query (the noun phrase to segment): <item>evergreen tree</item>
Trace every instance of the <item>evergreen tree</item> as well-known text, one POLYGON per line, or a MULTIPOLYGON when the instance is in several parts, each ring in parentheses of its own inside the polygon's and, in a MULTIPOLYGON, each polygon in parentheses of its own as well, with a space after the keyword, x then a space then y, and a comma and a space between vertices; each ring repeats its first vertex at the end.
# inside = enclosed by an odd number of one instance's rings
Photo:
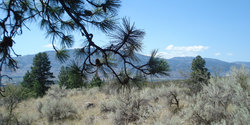
POLYGON ((51 67, 50 62, 46 53, 39 53, 34 57, 33 61, 33 65, 31 68, 31 72, 28 71, 25 75, 23 80, 21 84, 22 86, 27 88, 36 93, 36 96, 43 96, 49 87, 49 85, 55 83, 50 79, 54 78, 53 74, 54 73, 50 72, 51 67))
POLYGON ((24 76, 23 79, 23 81, 21 83, 22 86, 26 88, 33 88, 33 85, 34 77, 32 77, 30 72, 28 71, 27 71, 24 76))
POLYGON ((73 63, 72 66, 68 67, 61 67, 61 68, 60 72, 58 76, 59 80, 59 84, 60 86, 64 86, 68 89, 77 88, 86 87, 86 82, 84 82, 85 77, 81 75, 79 68, 77 65, 78 64, 73 63))
POLYGON ((92 79, 90 83, 90 87, 101 87, 101 86, 104 82, 105 81, 101 80, 101 78, 96 74, 95 74, 92 79))
POLYGON ((45 91, 45 87, 40 83, 39 82, 38 80, 35 80, 31 83, 33 84, 33 88, 32 88, 35 93, 36 98, 37 97, 41 97, 45 94, 44 89, 45 91))
POLYGON ((191 88, 192 86, 192 91, 197 92, 201 90, 202 86, 202 84, 204 84, 208 85, 210 77, 210 72, 208 72, 208 70, 205 66, 206 62, 205 61, 202 57, 198 55, 197 57, 193 59, 192 64, 192 71, 190 80, 191 88))
POLYGON ((69 77, 68 76, 68 67, 66 67, 62 66, 59 73, 58 77, 59 83, 58 81, 59 86, 67 86, 69 77))

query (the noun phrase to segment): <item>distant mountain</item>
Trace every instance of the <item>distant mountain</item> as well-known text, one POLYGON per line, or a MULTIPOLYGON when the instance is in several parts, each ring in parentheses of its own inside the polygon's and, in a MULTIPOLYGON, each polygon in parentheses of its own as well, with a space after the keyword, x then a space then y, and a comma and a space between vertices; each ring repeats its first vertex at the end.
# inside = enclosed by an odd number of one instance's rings
MULTIPOLYGON (((231 63, 223 61, 216 59, 208 58, 204 58, 206 62, 206 66, 213 76, 216 72, 218 76, 219 75, 225 75, 229 72, 231 67, 235 66, 236 67, 240 67, 242 65, 246 65, 246 67, 250 69, 250 65, 247 65, 248 62, 242 63, 231 63)), ((184 77, 180 75, 180 71, 184 72, 185 73, 189 73, 191 72, 192 60, 195 58, 193 57, 175 57, 167 60, 172 70, 172 74, 176 74, 175 75, 174 79, 180 78, 184 77)))
MULTIPOLYGON (((171 70, 170 75, 172 76, 163 78, 164 79, 181 79, 185 78, 183 74, 189 74, 191 71, 191 67, 192 61, 195 57, 173 57, 175 58, 167 59, 167 61, 170 66, 171 70)), ((208 58, 204 58, 206 61, 206 66, 212 74, 212 76, 215 72, 220 75, 224 75, 229 71, 232 66, 240 67, 242 65, 246 65, 246 67, 250 69, 250 62, 237 62, 231 63, 223 61, 216 59, 208 58)), ((14 71, 3 70, 3 74, 9 75, 13 78, 15 82, 19 82, 23 79, 22 78, 28 69, 29 70, 32 65, 33 59, 35 55, 25 55, 27 56, 22 56, 14 58, 17 60, 19 69, 16 70, 18 71, 12 72, 14 71)), ((68 61, 64 63, 62 63, 58 60, 55 57, 55 51, 45 51, 48 55, 51 62, 52 67, 51 70, 56 78, 59 73, 61 66, 65 66, 70 64, 72 60, 75 60, 75 52, 74 50, 70 50, 70 57, 68 61)), ((141 60, 140 64, 144 64, 148 61, 149 57, 149 56, 142 55, 137 53, 137 57, 141 60)), ((6 82, 6 79, 3 80, 6 82)))
POLYGON ((250 67, 250 62, 233 62, 236 64, 244 65, 248 67, 250 67))

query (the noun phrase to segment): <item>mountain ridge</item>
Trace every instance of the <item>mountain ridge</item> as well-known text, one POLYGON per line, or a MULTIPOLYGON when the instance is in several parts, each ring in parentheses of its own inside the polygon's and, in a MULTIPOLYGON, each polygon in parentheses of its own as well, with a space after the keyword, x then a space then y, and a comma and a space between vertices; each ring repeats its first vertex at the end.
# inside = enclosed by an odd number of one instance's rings
MULTIPOLYGON (((165 77, 162 79, 181 79, 185 78, 182 74, 182 73, 189 74, 191 71, 192 60, 196 57, 174 57, 170 59, 166 59, 167 61, 170 66, 171 72, 170 70, 170 75, 169 77, 165 77)), ((228 62, 217 59, 209 58, 204 58, 206 62, 206 66, 208 69, 212 74, 212 76, 215 72, 220 75, 224 75, 229 71, 232 66, 240 67, 241 65, 245 65, 249 70, 250 68, 250 62, 228 62)), ((12 72, 8 70, 3 70, 2 74, 12 76, 15 82, 19 82, 23 79, 22 78, 28 69, 29 70, 32 65, 35 54, 29 54, 31 55, 26 55, 14 58, 17 60, 19 69, 18 69, 14 72, 12 72)), ((60 61, 56 59, 55 55, 56 55, 55 51, 45 51, 48 55, 51 62, 51 66, 52 66, 51 70, 56 78, 59 73, 61 66, 65 66, 70 64, 71 60, 75 60, 75 55, 74 50, 76 49, 70 49, 69 52, 70 56, 69 60, 64 63, 60 63, 60 61)), ((149 56, 144 55, 140 54, 137 54, 141 61, 140 63, 146 63, 147 60, 148 62, 149 56)), ((7 81, 9 80, 4 79, 3 81, 7 81)))

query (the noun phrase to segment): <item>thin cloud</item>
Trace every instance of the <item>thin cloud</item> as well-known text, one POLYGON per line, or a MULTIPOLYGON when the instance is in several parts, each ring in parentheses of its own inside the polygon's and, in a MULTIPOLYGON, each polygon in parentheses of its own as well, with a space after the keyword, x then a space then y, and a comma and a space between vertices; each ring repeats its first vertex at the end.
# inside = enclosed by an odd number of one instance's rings
POLYGON ((220 56, 221 54, 222 53, 219 52, 215 53, 215 56, 220 56))
POLYGON ((173 51, 182 51, 193 52, 197 52, 208 49, 208 48, 209 47, 200 45, 190 46, 175 46, 172 44, 168 46, 167 45, 166 50, 173 51))
POLYGON ((199 45, 189 46, 175 46, 172 44, 171 44, 167 46, 164 52, 159 52, 159 54, 160 56, 168 59, 168 58, 179 57, 195 56, 199 55, 198 53, 208 49, 210 47, 206 46, 199 45))
POLYGON ((167 50, 172 50, 174 46, 172 43, 171 45, 167 46, 166 49, 167 50))

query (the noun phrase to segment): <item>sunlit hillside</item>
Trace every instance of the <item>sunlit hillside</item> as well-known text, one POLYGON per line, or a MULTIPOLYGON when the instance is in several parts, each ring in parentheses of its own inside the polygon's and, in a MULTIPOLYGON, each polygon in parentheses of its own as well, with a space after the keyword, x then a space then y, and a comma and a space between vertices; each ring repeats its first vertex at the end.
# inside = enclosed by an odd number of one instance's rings
POLYGON ((121 88, 114 82, 108 82, 100 88, 96 87, 89 89, 82 88, 76 89, 66 89, 57 85, 53 85, 42 98, 32 98, 15 102, 15 99, 19 99, 20 95, 16 95, 20 92, 16 86, 10 86, 6 87, 6 91, 9 91, 7 97, 1 98, 0 117, 0 124, 42 125, 51 124, 59 125, 63 124, 68 125, 122 125, 126 124, 165 125, 190 125, 194 124, 198 125, 203 124, 225 124, 246 125, 250 122, 249 111, 250 111, 249 107, 250 103, 249 92, 250 79, 248 79, 247 70, 243 69, 237 69, 233 68, 229 77, 213 77, 208 85, 203 85, 203 89, 199 92, 195 94, 189 86, 188 81, 172 81, 157 83, 146 83, 141 88, 135 87, 129 88, 121 88))

